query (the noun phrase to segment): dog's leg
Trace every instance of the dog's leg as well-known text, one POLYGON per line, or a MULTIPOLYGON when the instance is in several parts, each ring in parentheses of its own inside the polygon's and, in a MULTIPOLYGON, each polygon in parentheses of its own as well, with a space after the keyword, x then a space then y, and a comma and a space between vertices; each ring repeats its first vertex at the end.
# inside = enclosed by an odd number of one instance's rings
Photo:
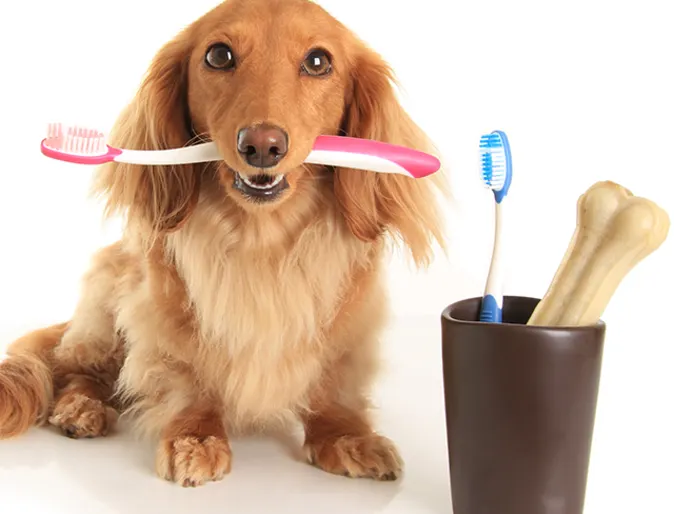
POLYGON ((81 373, 71 374, 64 378, 65 385, 58 392, 52 413, 49 419, 49 423, 59 428, 67 436, 73 438, 89 438, 107 435, 114 425, 117 419, 117 411, 108 403, 112 392, 112 384, 88 372, 82 371, 81 373))
POLYGON ((157 473, 166 480, 173 481, 185 487, 195 487, 210 481, 218 481, 230 472, 232 455, 227 435, 224 427, 221 413, 209 406, 196 404, 185 409, 164 427, 157 452, 156 465, 157 473))
POLYGON ((49 422, 70 438, 88 438, 107 435, 117 419, 117 411, 109 404, 123 359, 123 350, 121 342, 115 333, 113 317, 108 307, 116 279, 114 261, 117 255, 115 246, 100 251, 91 270, 84 279, 82 296, 75 312, 71 325, 53 354, 55 393, 55 400, 49 422))
MULTIPOLYGON (((119 386, 124 394, 132 398, 125 411, 133 427, 138 434, 150 438, 158 438, 159 442, 156 453, 155 468, 158 475, 166 480, 175 482, 185 487, 193 487, 220 480, 230 471, 232 455, 225 427, 221 405, 216 394, 212 395, 206 392, 190 365, 166 353, 158 357, 154 351, 155 347, 139 344, 128 351, 126 364, 119 378, 119 386)), ((174 348, 189 347, 186 340, 174 339, 174 348)))
POLYGON ((302 416, 305 432, 305 450, 309 462, 328 472, 353 477, 365 477, 380 480, 395 480, 402 474, 403 462, 393 442, 375 431, 370 416, 370 406, 367 396, 378 369, 378 341, 380 332, 385 322, 385 306, 381 303, 386 294, 378 277, 366 274, 359 277, 359 286, 356 296, 349 298, 329 335, 329 345, 343 351, 342 357, 326 366, 321 383, 314 389, 310 404, 310 412, 302 416))
POLYGON ((304 417, 305 433, 305 450, 310 463, 328 472, 355 478, 362 477, 380 480, 395 480, 401 475, 403 463, 393 442, 375 432, 365 414, 336 403, 322 407, 320 411, 304 417))

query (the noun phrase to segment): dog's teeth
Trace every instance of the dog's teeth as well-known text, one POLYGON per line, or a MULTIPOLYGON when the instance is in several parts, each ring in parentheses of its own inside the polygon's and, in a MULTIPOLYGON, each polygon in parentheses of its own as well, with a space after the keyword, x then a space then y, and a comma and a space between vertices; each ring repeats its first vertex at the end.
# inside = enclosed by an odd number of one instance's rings
POLYGON ((278 185, 283 179, 285 175, 277 175, 274 180, 274 181, 268 184, 262 185, 256 184, 251 181, 248 177, 241 176, 244 183, 250 187, 256 189, 261 190, 265 190, 270 189, 278 185))

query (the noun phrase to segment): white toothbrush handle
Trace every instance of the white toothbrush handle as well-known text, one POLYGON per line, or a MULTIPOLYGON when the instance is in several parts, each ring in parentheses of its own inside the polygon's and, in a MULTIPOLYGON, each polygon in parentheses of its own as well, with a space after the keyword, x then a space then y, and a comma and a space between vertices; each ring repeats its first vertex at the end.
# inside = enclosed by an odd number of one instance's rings
POLYGON ((117 162, 142 165, 169 165, 188 164, 215 161, 223 159, 214 141, 197 145, 167 150, 131 150, 125 149, 113 159, 117 162))
MULTIPOLYGON (((211 142, 197 145, 167 150, 153 150, 149 151, 124 149, 114 160, 118 162, 141 165, 178 165, 214 161, 223 159, 215 143, 211 142)), ((312 150, 304 162, 308 164, 313 164, 344 167, 387 173, 410 175, 404 168, 389 160, 376 156, 336 151, 312 150)))
POLYGON ((502 256, 503 228, 503 202, 499 203, 495 203, 495 216, 494 241, 492 258, 488 277, 485 289, 485 294, 491 294, 497 299, 502 295, 503 273, 504 268, 502 256))
POLYGON ((503 233, 503 202, 495 202, 495 219, 493 251, 487 281, 484 292, 483 308, 480 314, 482 321, 501 321, 503 302, 503 286, 504 270, 502 245, 503 233))
MULTIPOLYGON (((197 145, 167 150, 153 150, 149 151, 124 149, 114 160, 119 162, 142 165, 178 165, 214 161, 223 159, 215 143, 211 142, 197 145)), ((332 166, 337 166, 386 173, 410 175, 406 169, 389 160, 377 156, 337 151, 312 150, 304 163, 332 166)))
MULTIPOLYGON (((437 157, 415 150, 379 142, 338 136, 320 136, 316 141, 312 150, 304 162, 310 164, 351 168, 382 173, 400 174, 414 178, 422 178, 438 171, 441 165, 437 157)), ((223 160, 215 142, 209 142, 196 145, 173 149, 147 151, 110 148, 110 157, 117 162, 142 165, 174 165, 206 162, 223 160)))

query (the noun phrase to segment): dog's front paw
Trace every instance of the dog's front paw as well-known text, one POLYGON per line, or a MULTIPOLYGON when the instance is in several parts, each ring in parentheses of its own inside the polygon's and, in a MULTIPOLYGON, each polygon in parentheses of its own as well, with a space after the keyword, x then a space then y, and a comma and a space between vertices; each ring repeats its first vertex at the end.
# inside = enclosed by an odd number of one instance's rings
POLYGON ((63 395, 56 403, 49 419, 49 423, 61 429, 64 434, 71 438, 92 438, 106 435, 117 420, 117 412, 99 400, 90 398, 84 394, 74 392, 63 395))
POLYGON ((213 436, 202 438, 191 436, 185 436, 163 441, 158 450, 156 465, 158 475, 167 480, 175 482, 185 487, 194 487, 202 485, 210 481, 217 481, 222 479, 230 472, 232 456, 230 446, 226 440, 213 436))
POLYGON ((330 473, 353 477, 362 477, 385 481, 395 480, 401 476, 403 467, 403 462, 393 442, 382 436, 374 434, 363 436, 346 436, 305 444, 305 450, 310 463, 330 473))

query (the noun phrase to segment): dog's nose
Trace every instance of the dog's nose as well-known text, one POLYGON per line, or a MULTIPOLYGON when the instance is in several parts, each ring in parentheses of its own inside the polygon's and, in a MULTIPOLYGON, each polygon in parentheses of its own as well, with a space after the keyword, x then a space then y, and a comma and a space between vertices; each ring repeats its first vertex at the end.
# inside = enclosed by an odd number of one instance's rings
POLYGON ((245 128, 238 133, 237 144, 238 151, 249 165, 259 168, 267 168, 275 165, 282 160, 287 153, 288 149, 288 138, 286 133, 278 127, 266 124, 245 128))

